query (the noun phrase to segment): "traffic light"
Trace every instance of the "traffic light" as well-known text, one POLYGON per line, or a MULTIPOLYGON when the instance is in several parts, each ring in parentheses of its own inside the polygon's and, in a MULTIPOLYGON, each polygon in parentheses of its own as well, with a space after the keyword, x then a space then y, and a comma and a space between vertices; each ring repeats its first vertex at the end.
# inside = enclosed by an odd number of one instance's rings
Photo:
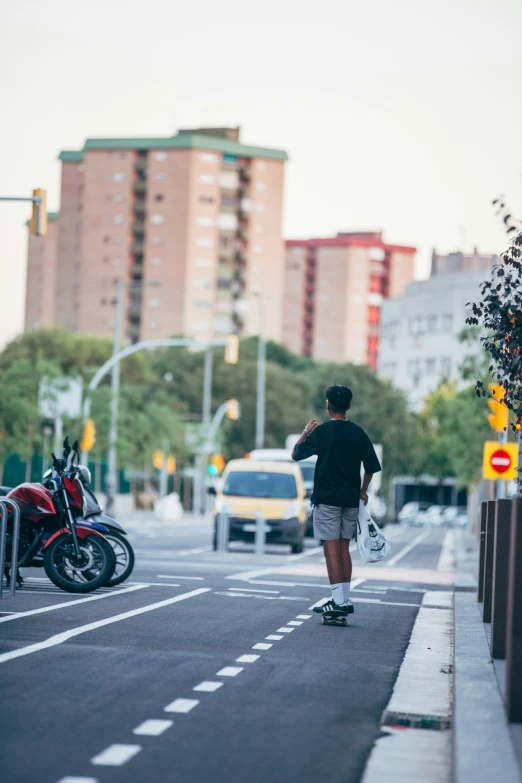
POLYGON ((176 466, 177 468, 176 458, 174 455, 170 455, 167 459, 167 472, 170 476, 176 473, 176 466))
POLYGON ((232 364, 237 364, 238 360, 239 346, 239 340, 238 335, 234 334, 230 334, 227 338, 227 343, 225 347, 224 358, 225 363, 232 364))
POLYGON ((96 437, 96 431, 95 424, 93 419, 89 418, 85 423, 80 447, 82 452, 86 452, 90 451, 93 447, 95 443, 96 437))
POLYGON ((36 236, 41 236, 47 234, 47 227, 48 223, 47 218, 47 204, 46 199, 47 195, 46 190, 39 188, 33 190, 32 195, 40 198, 39 208, 37 208, 37 203, 33 201, 32 204, 32 214, 30 224, 30 233, 36 236), (39 211, 38 219, 37 221, 37 215, 39 211))
POLYGON ((241 414, 241 410, 239 402, 235 399, 231 399, 227 401, 226 417, 232 420, 239 420, 241 414))
POLYGON ((164 452, 162 450, 158 450, 154 452, 152 456, 152 460, 153 466, 159 470, 163 467, 164 456, 164 452))
POLYGON ((222 454, 215 454, 210 457, 208 469, 208 474, 214 476, 220 474, 224 469, 226 462, 222 454))
POLYGON ((490 408, 491 412, 488 416, 488 420, 491 427, 497 432, 504 432, 508 426, 509 410, 502 402, 505 392, 504 388, 501 385, 491 384, 489 386, 490 393, 493 395, 494 399, 488 399, 488 404, 490 408))

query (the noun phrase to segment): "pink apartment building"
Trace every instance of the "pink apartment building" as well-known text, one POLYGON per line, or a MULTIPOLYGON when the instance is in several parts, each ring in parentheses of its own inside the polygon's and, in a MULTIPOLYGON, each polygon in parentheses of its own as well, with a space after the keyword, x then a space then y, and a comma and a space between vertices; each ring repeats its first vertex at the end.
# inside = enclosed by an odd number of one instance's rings
POLYGON ((48 213, 48 229, 47 234, 41 237, 36 237, 28 232, 28 253, 25 313, 25 329, 36 329, 41 327, 53 325, 55 317, 55 293, 58 229, 58 213, 48 213))
MULTIPOLYGON (((282 237, 282 218, 285 151, 244 145, 239 140, 239 128, 183 130, 171 138, 129 139, 88 139, 81 151, 62 151, 61 205, 57 227, 55 280, 43 283, 54 291, 54 322, 72 331, 111 336, 113 325, 115 280, 121 279, 134 284, 126 288, 125 331, 129 341, 182 334, 204 339, 229 333, 256 334, 260 326, 260 301, 263 309, 264 336, 281 342, 284 275, 284 249, 282 237)), ((44 295, 28 275, 28 301, 44 295)), ((30 242, 28 268, 34 267, 34 245, 30 242)))
POLYGON ((301 240, 287 240, 286 245, 285 280, 283 316, 283 343, 291 350, 318 360, 363 363, 376 370, 378 357, 380 314, 384 298, 402 295, 407 285, 413 280, 415 247, 384 243, 381 232, 338 233, 336 237, 301 240))

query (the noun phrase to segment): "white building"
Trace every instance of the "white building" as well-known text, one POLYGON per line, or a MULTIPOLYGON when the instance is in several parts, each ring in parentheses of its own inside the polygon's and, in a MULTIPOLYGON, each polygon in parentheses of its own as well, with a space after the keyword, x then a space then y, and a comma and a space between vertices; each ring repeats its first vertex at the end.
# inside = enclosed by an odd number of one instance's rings
POLYGON ((395 387, 402 389, 407 395, 412 408, 417 411, 421 410, 428 394, 436 388, 443 379, 453 380, 459 378, 459 368, 465 359, 478 353, 480 347, 459 342, 458 336, 466 326, 465 319, 470 314, 466 304, 471 301, 478 301, 480 297, 480 284, 489 277, 487 271, 480 271, 433 275, 429 280, 412 282, 407 288, 404 296, 384 300, 382 307, 378 373, 380 377, 390 379, 395 387))

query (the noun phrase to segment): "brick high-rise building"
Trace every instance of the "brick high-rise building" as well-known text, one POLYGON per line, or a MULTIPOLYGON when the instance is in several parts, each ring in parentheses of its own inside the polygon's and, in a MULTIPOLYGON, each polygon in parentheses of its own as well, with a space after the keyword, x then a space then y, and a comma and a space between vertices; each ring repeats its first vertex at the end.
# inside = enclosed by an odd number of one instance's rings
POLYGON ((373 369, 377 369, 381 304, 386 297, 400 296, 413 279, 415 247, 388 244, 383 241, 381 232, 352 232, 339 234, 331 238, 300 240, 287 240, 286 246, 285 285, 283 316, 283 343, 293 351, 319 360, 364 363, 373 369))
POLYGON ((239 140, 239 128, 183 130, 171 138, 88 139, 81 151, 64 151, 59 156, 62 162, 61 208, 58 224, 56 276, 55 323, 73 331, 110 336, 113 328, 113 303, 116 279, 139 283, 157 282, 158 286, 126 287, 125 330, 128 341, 182 334, 203 339, 232 332, 255 334, 259 329, 259 297, 262 301, 265 337, 281 341, 284 273, 284 247, 282 237, 282 215, 285 151, 243 145, 239 140))
POLYGON ((46 326, 52 326, 55 322, 55 296, 58 226, 58 213, 47 213, 48 227, 47 234, 37 237, 28 231, 28 253, 25 313, 25 330, 35 329, 46 326))

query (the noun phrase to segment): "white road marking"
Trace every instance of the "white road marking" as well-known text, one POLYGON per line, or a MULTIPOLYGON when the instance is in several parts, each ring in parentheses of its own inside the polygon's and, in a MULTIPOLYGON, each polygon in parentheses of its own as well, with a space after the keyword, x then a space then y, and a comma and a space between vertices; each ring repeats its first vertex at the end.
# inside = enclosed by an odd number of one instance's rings
POLYGON ((277 633, 289 633, 293 631, 295 629, 291 627, 282 627, 278 629, 277 628, 277 633))
POLYGON ((268 635, 265 639, 273 641, 283 639, 284 637, 283 635, 271 634, 273 635, 268 635))
POLYGON ((172 588, 181 586, 180 585, 179 583, 156 582, 136 582, 132 584, 138 584, 143 585, 147 587, 158 586, 163 586, 172 588))
MULTIPOLYGON (((329 599, 325 597, 308 607, 310 611, 317 607, 322 605, 329 599)), ((351 579, 351 589, 353 589, 367 580, 360 578, 358 579, 351 579)))
POLYGON ((432 531, 427 531, 422 533, 415 538, 407 545, 401 550, 393 557, 385 563, 385 566, 392 567, 398 562, 415 547, 430 535, 432 531))
POLYGON ((98 783, 98 779, 87 777, 67 776, 62 778, 55 783, 98 783))
POLYGON ((236 662, 241 663, 251 663, 256 661, 261 656, 257 655, 248 654, 244 655, 243 655, 236 659, 236 662))
POLYGON ((300 626, 304 623, 301 621, 294 620, 287 623, 288 626, 300 626))
POLYGON ((247 583, 252 584, 258 584, 275 586, 294 587, 316 587, 320 589, 324 589, 330 587, 330 584, 316 583, 289 582, 266 580, 252 580, 247 583))
POLYGON ((234 677, 245 669, 242 667, 236 667, 228 666, 218 671, 216 676, 227 676, 234 677))
POLYGON ((233 574, 225 577, 227 579, 236 579, 242 581, 248 581, 257 577, 265 575, 273 572, 278 567, 274 566, 275 567, 248 571, 233 574))
POLYGON ((9 617, 0 618, 0 623, 20 618, 48 612, 71 606, 80 604, 113 596, 120 595, 143 589, 149 585, 147 583, 142 585, 137 585, 114 591, 65 602, 49 606, 17 613, 9 617))
POLYGON ((229 587, 228 590, 231 591, 253 592, 256 593, 264 593, 279 594, 281 591, 271 590, 267 590, 251 588, 235 587, 229 587))
POLYGON ((272 644, 260 643, 256 643, 252 648, 252 649, 259 650, 266 650, 270 649, 273 645, 272 644))
POLYGON ((297 619, 303 619, 301 620, 308 619, 309 619, 313 616, 311 615, 305 615, 301 614, 297 616, 297 619))
POLYGON ((179 579, 199 581, 204 581, 205 577, 183 576, 177 576, 171 575, 159 574, 158 573, 157 578, 168 579, 179 579))
POLYGON ((178 698, 165 707, 164 711, 168 712, 177 713, 186 713, 190 712, 193 708, 199 704, 199 700, 191 699, 178 698))
POLYGON ((96 756, 91 759, 91 763, 95 765, 110 766, 121 766, 132 758, 143 749, 140 745, 122 744, 113 744, 96 756))
POLYGON ((322 545, 317 547, 312 548, 301 554, 293 555, 288 556, 288 560, 293 561, 297 560, 317 554, 322 553, 323 549, 322 545))
POLYGON ((237 591, 227 592, 215 591, 214 594, 223 596, 232 597, 253 598, 257 599, 270 600, 307 601, 310 599, 299 596, 284 596, 262 595, 243 592, 242 588, 238 588, 237 591))
POLYGON ((224 683, 216 681, 203 681, 193 688, 194 691, 207 692, 214 692, 224 685, 224 683))
POLYGON ((378 599, 368 599, 352 598, 353 602, 370 603, 377 603, 381 605, 390 606, 415 607, 419 609, 420 604, 400 602, 385 601, 378 599))
POLYGON ((174 722, 172 720, 152 719, 148 719, 142 723, 133 730, 133 734, 137 735, 154 736, 159 736, 172 726, 174 722))
MULTIPOLYGON (((41 642, 17 649, 0 655, 0 663, 28 655, 63 643, 76 636, 107 625, 117 622, 185 600, 210 591, 210 588, 200 588, 195 590, 158 602, 135 609, 107 618, 74 628, 56 635, 52 636, 41 642)), ((1 618, 0 622, 5 620, 11 618, 1 618)))

